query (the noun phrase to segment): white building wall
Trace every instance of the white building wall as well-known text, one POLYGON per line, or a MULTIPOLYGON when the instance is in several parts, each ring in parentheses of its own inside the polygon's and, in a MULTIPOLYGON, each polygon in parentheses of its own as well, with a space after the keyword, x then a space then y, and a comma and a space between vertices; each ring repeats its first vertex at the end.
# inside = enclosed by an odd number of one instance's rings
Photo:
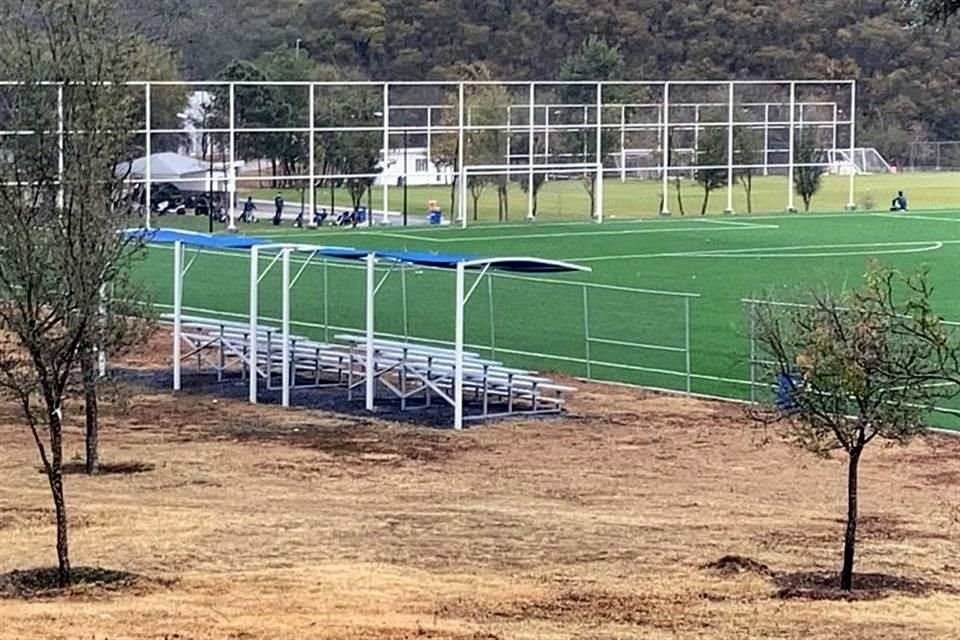
POLYGON ((407 184, 411 186, 449 185, 453 182, 454 172, 452 167, 438 167, 429 156, 426 148, 410 148, 405 149, 390 149, 385 169, 376 179, 376 185, 401 186, 404 173, 404 162, 406 162, 407 184))

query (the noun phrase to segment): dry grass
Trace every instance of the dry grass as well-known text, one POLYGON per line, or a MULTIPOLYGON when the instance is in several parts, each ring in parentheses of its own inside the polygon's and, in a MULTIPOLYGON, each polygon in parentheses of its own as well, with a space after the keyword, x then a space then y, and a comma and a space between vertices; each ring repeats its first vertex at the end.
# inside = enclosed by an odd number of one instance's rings
MULTIPOLYGON (((822 582, 839 564, 844 487, 841 461, 820 461, 778 444, 760 448, 737 407, 583 384, 570 416, 562 420, 486 425, 460 435, 306 411, 284 411, 195 395, 177 403, 169 394, 145 392, 131 399, 125 412, 106 406, 102 439, 105 463, 145 466, 140 473, 66 477, 74 563, 127 571, 138 576, 135 590, 82 589, 58 598, 0 599, 0 638, 625 638, 790 638, 869 639, 960 638, 960 524, 957 517, 960 441, 943 438, 902 449, 874 448, 864 459, 862 475, 862 595, 853 601, 836 600, 822 582)), ((0 406, 0 573, 51 565, 55 559, 48 492, 31 442, 11 406, 0 406)), ((77 428, 68 437, 68 455, 83 451, 77 428)))

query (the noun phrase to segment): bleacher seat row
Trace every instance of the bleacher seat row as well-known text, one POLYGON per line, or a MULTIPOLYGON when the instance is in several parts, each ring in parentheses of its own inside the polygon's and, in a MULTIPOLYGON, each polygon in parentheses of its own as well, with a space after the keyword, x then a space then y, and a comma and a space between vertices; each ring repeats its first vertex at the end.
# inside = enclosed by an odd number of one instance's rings
MULTIPOLYGON (((218 383, 237 376, 242 379, 254 374, 270 390, 281 388, 284 363, 282 332, 274 327, 258 326, 255 357, 250 358, 250 329, 248 324, 210 318, 181 317, 182 362, 196 361, 198 373, 215 373, 218 383)), ((566 396, 576 390, 530 371, 508 367, 469 351, 464 353, 463 374, 464 405, 471 410, 463 416, 466 421, 518 415, 557 413, 563 410, 566 396)), ((453 350, 415 343, 377 338, 373 343, 373 373, 376 395, 393 399, 403 411, 430 408, 435 399, 453 405, 455 390, 455 354, 453 350)), ((344 334, 335 336, 336 344, 323 343, 300 336, 290 336, 289 360, 291 388, 345 387, 349 401, 366 383, 367 356, 365 336, 344 334)), ((173 317, 164 315, 163 322, 172 325, 173 317)))

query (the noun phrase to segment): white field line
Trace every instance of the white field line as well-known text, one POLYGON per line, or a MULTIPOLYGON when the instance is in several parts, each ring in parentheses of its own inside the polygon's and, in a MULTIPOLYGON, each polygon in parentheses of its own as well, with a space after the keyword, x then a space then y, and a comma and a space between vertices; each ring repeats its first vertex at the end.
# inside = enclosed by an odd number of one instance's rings
POLYGON ((960 217, 954 218, 940 217, 906 214, 882 213, 884 214, 876 214, 882 217, 906 221, 911 220, 920 220, 940 222, 945 222, 960 223, 960 217))
POLYGON ((598 256, 574 259, 579 262, 594 262, 618 260, 684 257, 725 258, 780 257, 841 257, 845 255, 870 255, 882 253, 911 253, 936 250, 946 245, 960 244, 960 240, 944 240, 942 241, 917 241, 891 242, 809 245, 761 247, 741 249, 723 249, 715 250, 598 256), (793 254, 779 252, 802 251, 816 251, 822 250, 818 253, 805 253, 793 254), (822 252, 827 249, 839 250, 852 249, 855 251, 844 253, 836 251, 822 252), (866 250, 880 248, 881 252, 866 250), (863 248, 865 251, 856 251, 863 248))
POLYGON ((758 225, 723 227, 707 231, 701 226, 693 227, 642 229, 608 230, 549 233, 511 234, 480 236, 472 236, 449 238, 433 238, 408 234, 398 234, 386 232, 370 232, 371 235, 434 243, 463 243, 487 241, 495 241, 499 243, 517 240, 550 240, 558 238, 571 237, 629 236, 662 233, 706 233, 724 231, 778 230, 780 225, 758 225))

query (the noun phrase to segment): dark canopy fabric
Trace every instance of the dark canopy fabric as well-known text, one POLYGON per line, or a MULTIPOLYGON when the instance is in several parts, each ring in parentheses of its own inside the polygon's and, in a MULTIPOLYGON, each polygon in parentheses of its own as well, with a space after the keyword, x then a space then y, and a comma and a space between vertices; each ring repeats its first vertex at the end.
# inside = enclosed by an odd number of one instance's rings
MULTIPOLYGON (((531 258, 485 258, 474 256, 416 251, 372 250, 355 249, 343 247, 314 247, 305 244, 295 246, 297 251, 315 251, 319 255, 336 259, 351 260, 363 260, 372 251, 378 259, 427 267, 453 269, 461 262, 469 263, 472 270, 487 267, 493 270, 528 273, 552 273, 574 271, 574 266, 560 262, 531 258)), ((186 231, 166 229, 149 230, 131 229, 124 232, 133 237, 141 237, 146 242, 152 244, 173 244, 179 240, 185 245, 206 248, 247 250, 255 246, 278 244, 274 241, 250 236, 234 235, 215 235, 186 231)))

